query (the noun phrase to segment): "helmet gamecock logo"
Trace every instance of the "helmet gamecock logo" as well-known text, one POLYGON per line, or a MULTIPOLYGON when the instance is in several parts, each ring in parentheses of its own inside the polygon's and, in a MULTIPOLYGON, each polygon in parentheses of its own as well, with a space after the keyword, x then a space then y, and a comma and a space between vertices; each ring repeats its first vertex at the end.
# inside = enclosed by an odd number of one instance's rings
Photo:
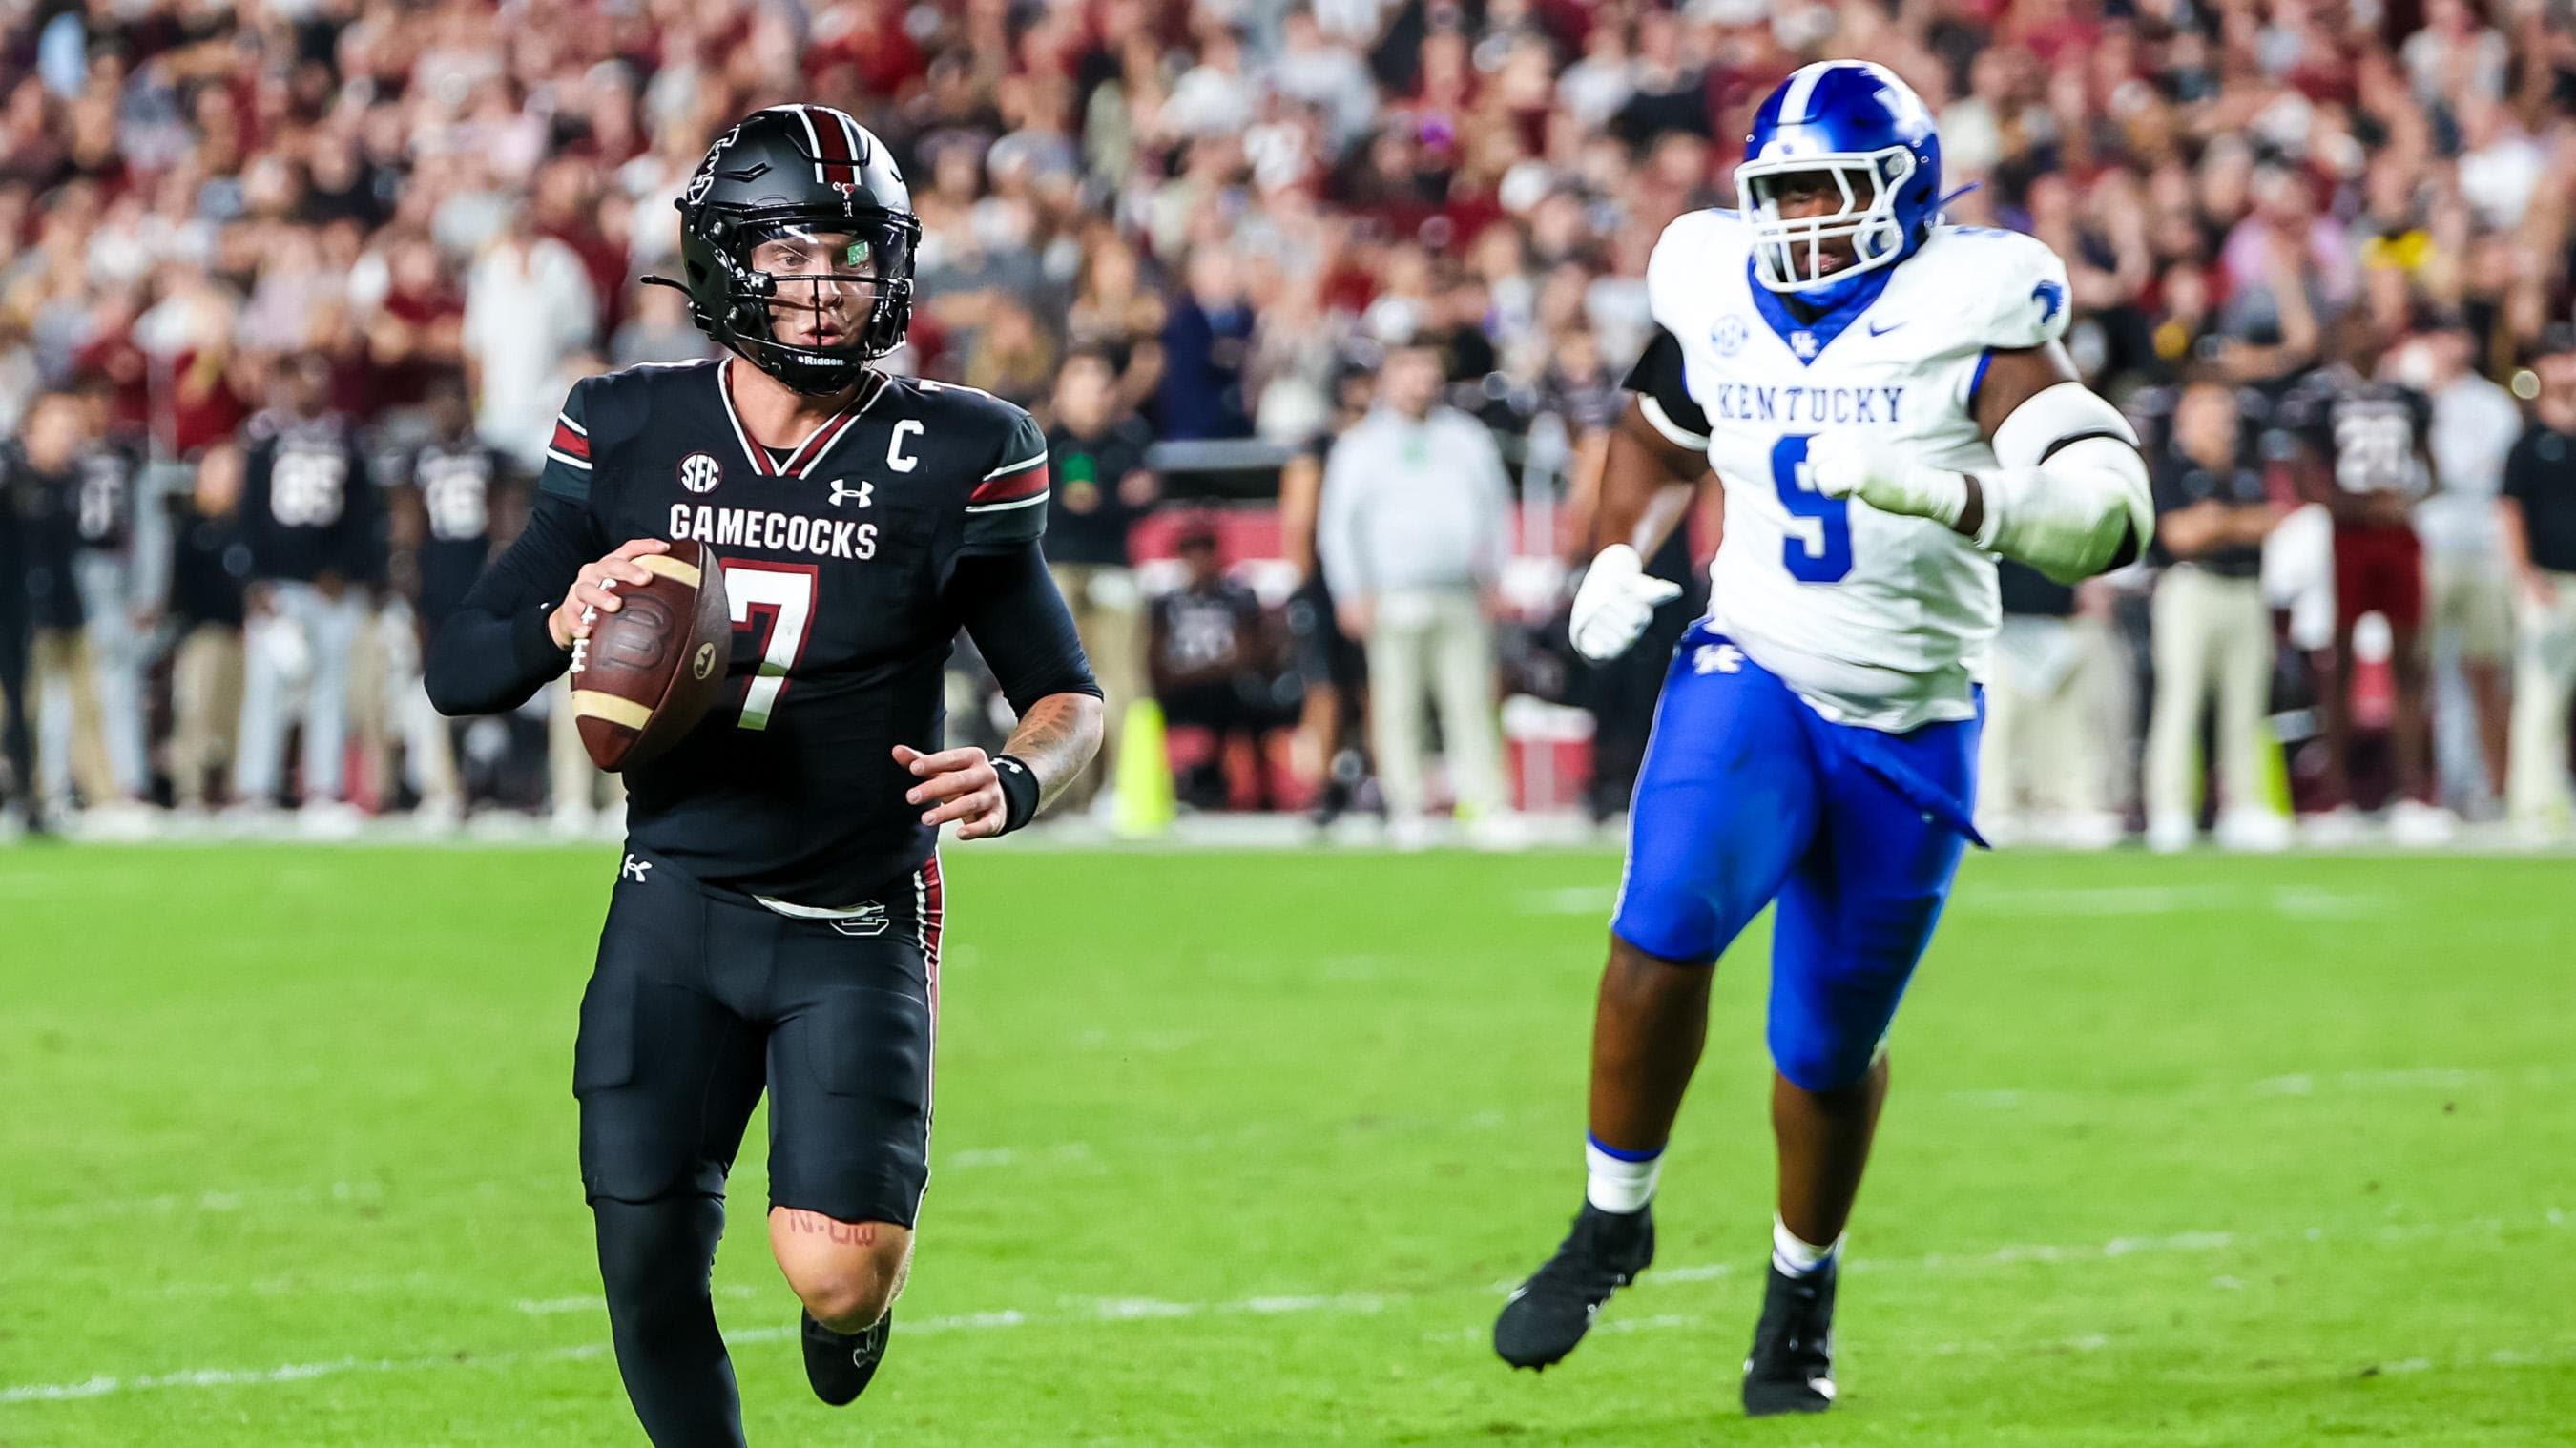
POLYGON ((700 494, 713 490, 721 480, 721 465, 709 454, 701 452, 688 455, 679 464, 678 475, 681 485, 690 492, 700 494))

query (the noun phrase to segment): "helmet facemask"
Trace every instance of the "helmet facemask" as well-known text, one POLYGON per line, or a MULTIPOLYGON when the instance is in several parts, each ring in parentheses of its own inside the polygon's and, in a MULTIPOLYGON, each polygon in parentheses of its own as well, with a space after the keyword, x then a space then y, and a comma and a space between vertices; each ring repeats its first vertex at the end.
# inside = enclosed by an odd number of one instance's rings
POLYGON ((1746 161, 1735 171, 1739 198, 1754 232, 1752 252, 1756 277, 1768 290, 1786 293, 1813 292, 1890 264, 1904 255, 1909 238, 1896 210, 1899 194, 1917 167, 1909 149, 1897 146, 1873 151, 1783 155, 1746 161), (1840 194, 1839 207, 1813 216, 1783 217, 1779 209, 1787 177, 1823 176, 1840 194), (1827 260, 1838 255, 1828 244, 1845 240, 1851 244, 1851 260, 1828 269, 1827 260))
POLYGON ((743 214, 724 212, 704 218, 702 232, 710 244, 687 259, 692 283, 703 283, 698 271, 711 267, 720 277, 721 315, 700 317, 702 328, 771 376, 803 394, 831 395, 855 383, 867 363, 901 346, 909 322, 918 221, 908 215, 872 210, 833 213, 804 209, 781 209, 743 214))

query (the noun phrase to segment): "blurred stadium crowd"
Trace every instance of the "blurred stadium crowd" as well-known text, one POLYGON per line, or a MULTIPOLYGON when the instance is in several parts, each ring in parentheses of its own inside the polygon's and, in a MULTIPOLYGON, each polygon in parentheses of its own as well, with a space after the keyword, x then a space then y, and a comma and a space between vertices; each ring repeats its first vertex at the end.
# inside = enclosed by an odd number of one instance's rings
MULTIPOLYGON (((2070 264, 2078 366, 2141 421, 2169 518, 2152 562, 2071 592, 2016 576, 1994 668, 1984 817, 1993 836, 2183 844, 2206 816, 2230 844, 2278 844, 2292 800, 2331 834, 2372 803, 2409 839, 2508 814, 2534 836, 2567 827, 2567 696, 2576 679, 2576 236, 2576 20, 2563 0, 1687 0, 625 0, 0 0, 0 479, 14 551, 0 629, 37 747, 13 739, 13 793, 103 826, 148 828, 159 811, 303 809, 314 829, 346 829, 361 811, 547 810, 577 828, 614 802, 548 704, 449 730, 419 697, 418 639, 512 526, 566 386, 586 372, 704 353, 675 292, 637 285, 675 252, 674 199, 706 144, 747 109, 792 98, 846 108, 897 148, 924 224, 917 327, 893 366, 981 387, 1038 410, 1055 447, 1050 550, 1114 699, 1159 698, 1170 727, 1124 731, 1168 756, 1195 807, 1385 808, 1409 832, 1452 799, 1470 825, 1561 806, 1620 812, 1662 668, 1658 640, 1610 669, 1576 668, 1562 642, 1565 576, 1589 554, 1582 485, 1648 330, 1643 261, 1667 221, 1732 199, 1730 173, 1753 106, 1806 58, 1878 59, 1912 82, 1938 115, 1958 220, 2033 231, 2070 264), (2428 399, 2436 491, 2411 506, 2328 519, 2297 411, 2336 363, 2428 399), (2336 557, 2335 534, 2364 526, 2413 535, 2421 558, 2336 557), (290 513, 346 523, 325 554, 267 542, 290 513), (2415 569, 2422 627, 2377 569, 2415 569)), ((971 737, 992 711, 962 660, 952 714, 971 737)))

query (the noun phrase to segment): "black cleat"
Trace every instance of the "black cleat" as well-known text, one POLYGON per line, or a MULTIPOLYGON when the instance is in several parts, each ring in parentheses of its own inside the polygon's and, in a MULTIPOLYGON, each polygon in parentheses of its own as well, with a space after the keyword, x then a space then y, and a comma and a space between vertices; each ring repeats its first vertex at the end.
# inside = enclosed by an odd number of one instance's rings
POLYGON ((1495 1322, 1494 1349, 1512 1367, 1542 1370, 1564 1358, 1581 1341, 1597 1312, 1617 1288, 1629 1284, 1652 1261, 1654 1240, 1650 1206, 1630 1215, 1605 1212, 1586 1202, 1556 1253, 1514 1292, 1495 1322))
POLYGON ((883 1318, 862 1334, 846 1335, 829 1330, 806 1313, 802 1317, 803 1355, 810 1385, 822 1402, 837 1407, 850 1403, 865 1391, 885 1355, 891 1335, 891 1308, 883 1318))
POLYGON ((1831 1330, 1838 1267, 1831 1262, 1805 1277, 1788 1277, 1773 1263, 1751 1353, 1747 1360, 1742 1398, 1747 1416, 1758 1417, 1789 1413, 1820 1413, 1831 1407, 1837 1390, 1833 1377, 1831 1330))

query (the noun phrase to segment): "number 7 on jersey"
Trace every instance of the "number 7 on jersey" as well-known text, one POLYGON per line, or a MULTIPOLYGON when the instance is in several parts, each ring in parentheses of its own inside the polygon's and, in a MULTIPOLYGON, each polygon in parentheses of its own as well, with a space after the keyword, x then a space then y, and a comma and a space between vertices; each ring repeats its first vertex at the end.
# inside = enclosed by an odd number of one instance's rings
POLYGON ((816 566, 727 560, 723 566, 730 616, 737 629, 753 629, 761 657, 744 695, 739 728, 764 731, 780 696, 811 635, 818 575, 816 566))

